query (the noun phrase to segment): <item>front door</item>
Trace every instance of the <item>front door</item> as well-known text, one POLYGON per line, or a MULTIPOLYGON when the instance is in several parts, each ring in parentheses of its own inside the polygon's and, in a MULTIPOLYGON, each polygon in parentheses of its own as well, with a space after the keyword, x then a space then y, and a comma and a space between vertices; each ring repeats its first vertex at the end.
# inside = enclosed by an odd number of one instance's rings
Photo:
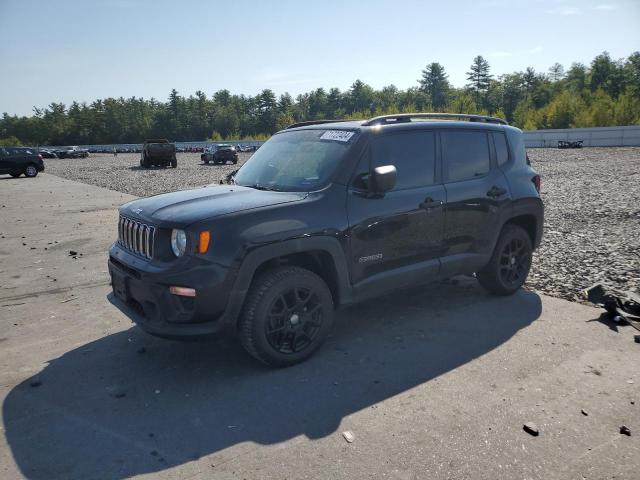
POLYGON ((444 223, 443 208, 445 200, 445 190, 436 173, 436 137, 433 131, 413 130, 376 136, 372 139, 368 153, 362 158, 353 183, 349 188, 347 205, 350 229, 351 279, 356 289, 359 284, 377 284, 388 291, 390 281, 399 288, 401 283, 411 283, 418 279, 429 280, 438 273, 444 223), (383 165, 395 165, 397 172, 397 182, 395 188, 382 196, 371 196, 367 190, 367 176, 372 169, 383 165))

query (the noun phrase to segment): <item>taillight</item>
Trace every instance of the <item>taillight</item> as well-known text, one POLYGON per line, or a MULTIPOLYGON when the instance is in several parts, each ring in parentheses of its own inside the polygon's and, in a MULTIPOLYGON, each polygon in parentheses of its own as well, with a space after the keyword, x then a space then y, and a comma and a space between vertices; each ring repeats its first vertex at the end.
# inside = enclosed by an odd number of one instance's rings
POLYGON ((541 187, 541 179, 539 175, 535 175, 532 179, 532 181, 538 193, 540 193, 541 187))

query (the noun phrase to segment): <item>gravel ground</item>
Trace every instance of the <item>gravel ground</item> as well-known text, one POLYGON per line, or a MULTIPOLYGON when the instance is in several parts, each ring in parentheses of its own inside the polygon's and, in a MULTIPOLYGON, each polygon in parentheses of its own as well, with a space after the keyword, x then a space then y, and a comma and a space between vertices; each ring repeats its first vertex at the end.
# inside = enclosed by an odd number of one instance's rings
POLYGON ((544 149, 530 149, 528 153, 533 166, 542 176, 542 195, 545 206, 545 230, 542 244, 535 256, 533 267, 528 283, 534 289, 554 296, 580 301, 579 292, 597 282, 602 282, 619 290, 640 291, 640 148, 624 148, 588 148, 572 150, 544 149))
MULTIPOLYGON (((578 150, 530 149, 529 155, 534 167, 542 176, 542 194, 545 205, 545 232, 542 245, 535 256, 533 268, 528 281, 530 288, 550 295, 581 302, 580 291, 596 282, 603 282, 620 290, 640 290, 640 148, 586 148, 578 150)), ((215 183, 245 162, 252 154, 241 154, 238 165, 215 166, 203 164, 196 153, 181 153, 178 158, 178 169, 142 169, 138 166, 139 154, 122 154, 118 156, 95 154, 87 159, 54 159, 46 161, 47 172, 63 177, 139 196, 145 196, 215 183)))
POLYGON ((116 157, 110 154, 93 154, 85 159, 53 159, 45 160, 46 172, 62 177, 138 196, 149 196, 183 189, 199 187, 213 183, 217 183, 229 173, 238 168, 250 157, 253 153, 239 153, 239 161, 237 165, 229 163, 225 165, 204 164, 200 159, 200 153, 178 153, 178 169, 166 168, 158 168, 144 169, 139 166, 140 154, 120 154, 116 157))

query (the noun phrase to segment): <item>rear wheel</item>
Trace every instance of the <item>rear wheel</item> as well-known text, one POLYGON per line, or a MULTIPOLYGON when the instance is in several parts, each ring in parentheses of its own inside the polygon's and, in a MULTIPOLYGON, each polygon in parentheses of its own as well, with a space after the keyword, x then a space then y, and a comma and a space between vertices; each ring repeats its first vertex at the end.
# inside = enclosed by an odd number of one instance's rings
POLYGON ((21 176, 22 173, 20 172, 13 172, 9 174, 14 178, 17 178, 21 176))
POLYGON ((25 169, 24 173, 26 177, 31 178, 36 177, 38 173, 37 169, 36 169, 35 165, 29 164, 25 169))
POLYGON ((175 157, 173 158, 172 158, 170 163, 172 168, 177 168, 177 158, 175 157))
POLYGON ((248 294, 239 322, 239 336, 242 344, 249 354, 266 364, 276 367, 285 367, 304 361, 318 349, 325 339, 333 323, 334 306, 331 294, 325 282, 313 272, 297 267, 281 267, 263 273, 254 282, 248 294))
POLYGON ((508 223, 503 229, 492 256, 489 262, 477 275, 479 282, 489 292, 500 295, 510 295, 517 291, 526 281, 531 265, 533 249, 531 240, 528 233, 522 227, 508 223))

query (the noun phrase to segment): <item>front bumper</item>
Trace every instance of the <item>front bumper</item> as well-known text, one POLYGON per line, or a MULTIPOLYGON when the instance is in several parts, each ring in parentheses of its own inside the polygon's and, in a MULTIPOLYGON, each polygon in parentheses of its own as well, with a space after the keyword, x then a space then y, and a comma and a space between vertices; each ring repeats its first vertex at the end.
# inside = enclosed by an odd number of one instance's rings
POLYGON ((108 267, 113 291, 109 298, 110 302, 119 309, 141 328, 151 334, 164 337, 192 337, 217 333, 223 329, 227 323, 225 312, 229 297, 226 272, 213 265, 209 268, 199 265, 195 268, 186 267, 179 270, 145 268, 144 260, 126 251, 116 243, 111 247, 108 267), (169 286, 178 286, 196 288, 196 297, 186 297, 174 295, 169 292, 169 286), (202 278, 208 279, 206 284, 199 282, 202 278))

